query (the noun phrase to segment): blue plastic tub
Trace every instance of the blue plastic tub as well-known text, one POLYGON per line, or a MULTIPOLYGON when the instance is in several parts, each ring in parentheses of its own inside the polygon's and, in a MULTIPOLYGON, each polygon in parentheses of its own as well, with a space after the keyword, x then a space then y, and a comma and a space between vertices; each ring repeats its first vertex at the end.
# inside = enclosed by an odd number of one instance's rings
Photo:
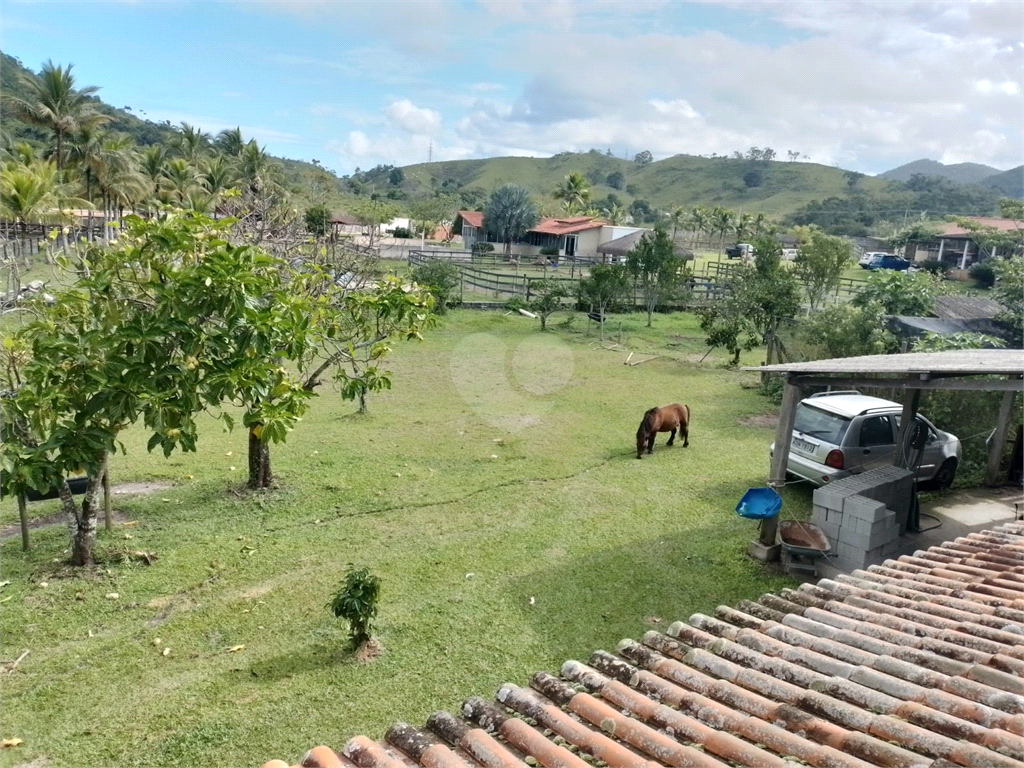
POLYGON ((752 519, 765 519, 774 517, 779 514, 782 504, 782 500, 778 493, 772 488, 762 487, 764 488, 752 488, 748 489, 736 507, 736 512, 742 517, 752 519))

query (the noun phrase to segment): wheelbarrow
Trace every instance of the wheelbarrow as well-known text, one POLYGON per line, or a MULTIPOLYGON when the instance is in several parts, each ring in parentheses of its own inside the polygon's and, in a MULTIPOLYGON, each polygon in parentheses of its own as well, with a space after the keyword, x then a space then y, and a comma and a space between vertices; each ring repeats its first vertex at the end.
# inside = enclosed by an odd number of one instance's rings
POLYGON ((788 574, 794 569, 810 572, 817 576, 817 566, 819 561, 827 556, 831 549, 828 539, 822 530, 814 524, 793 520, 779 521, 778 533, 782 549, 780 561, 788 574))

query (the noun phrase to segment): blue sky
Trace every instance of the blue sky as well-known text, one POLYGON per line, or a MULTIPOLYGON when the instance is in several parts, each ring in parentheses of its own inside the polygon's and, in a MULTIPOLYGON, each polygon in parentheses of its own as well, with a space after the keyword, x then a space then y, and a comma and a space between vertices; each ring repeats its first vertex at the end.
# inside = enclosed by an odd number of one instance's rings
POLYGON ((647 148, 658 158, 680 153, 710 154, 770 145, 782 156, 791 149, 815 161, 874 173, 923 156, 949 162, 975 161, 1007 168, 1024 162, 1024 40, 1024 3, 1006 2, 731 0, 698 3, 657 0, 429 0, 371 3, 324 0, 264 0, 260 2, 6 2, 0 25, 0 47, 36 71, 45 60, 74 65, 80 85, 100 85, 103 100, 154 120, 186 121, 213 132, 237 125, 277 155, 318 161, 342 174, 381 163, 402 164, 434 160, 514 154, 543 156, 594 147, 629 156, 647 148))

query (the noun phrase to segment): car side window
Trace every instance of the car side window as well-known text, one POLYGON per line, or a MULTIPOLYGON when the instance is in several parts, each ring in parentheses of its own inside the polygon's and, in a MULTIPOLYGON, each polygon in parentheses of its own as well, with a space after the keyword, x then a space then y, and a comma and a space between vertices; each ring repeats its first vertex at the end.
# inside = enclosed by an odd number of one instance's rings
POLYGON ((861 424, 859 442, 860 447, 868 447, 894 444, 892 424, 888 416, 867 417, 861 424))

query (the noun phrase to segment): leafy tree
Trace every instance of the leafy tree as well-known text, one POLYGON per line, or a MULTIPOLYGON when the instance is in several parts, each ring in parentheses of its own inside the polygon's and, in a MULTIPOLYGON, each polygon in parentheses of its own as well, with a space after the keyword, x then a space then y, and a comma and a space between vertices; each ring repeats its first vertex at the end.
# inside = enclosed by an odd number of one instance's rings
POLYGON ((585 208, 590 199, 590 190, 586 178, 578 172, 573 172, 565 176, 563 183, 556 188, 552 194, 555 199, 562 200, 567 212, 573 212, 585 208))
POLYGON ((493 192, 484 210, 484 226, 504 244, 505 258, 510 258, 512 241, 524 236, 527 230, 536 224, 538 217, 536 206, 531 199, 528 190, 520 186, 505 184, 493 192))
POLYGON ((828 235, 818 230, 811 230, 808 239, 801 243, 795 262, 796 275, 803 284, 806 297, 812 310, 816 309, 829 293, 838 286, 844 272, 851 262, 853 257, 852 246, 848 240, 828 235))
POLYGON ((604 325, 604 317, 609 306, 623 296, 629 288, 629 275, 624 264, 606 265, 601 264, 592 266, 588 277, 580 280, 578 287, 580 301, 587 304, 591 313, 596 309, 601 319, 601 332, 603 341, 604 325))
POLYGON ((971 233, 972 239, 976 242, 983 253, 1003 252, 1008 255, 1019 255, 1024 249, 1024 230, 1018 229, 1014 231, 1001 230, 994 227, 982 224, 969 218, 958 217, 954 219, 959 226, 971 233))
POLYGON ((684 263, 676 256, 674 242, 662 226, 652 232, 646 233, 626 256, 626 267, 639 286, 644 299, 647 315, 647 327, 651 327, 654 308, 673 294, 682 279, 681 270, 684 263))
POLYGON ((15 334, 31 350, 32 360, 21 371, 22 386, 3 402, 3 458, 0 485, 5 492, 17 492, 27 485, 44 492, 56 484, 72 529, 72 564, 92 563, 99 489, 120 432, 140 420, 151 433, 148 449, 160 447, 167 456, 177 448, 194 451, 198 436, 195 414, 207 407, 217 407, 257 381, 298 392, 294 398, 279 397, 277 412, 264 414, 268 438, 281 440, 305 404, 300 389, 262 342, 269 326, 287 347, 302 344, 302 312, 275 296, 281 275, 280 264, 253 248, 232 246, 217 236, 223 230, 200 218, 162 218, 147 223, 132 216, 115 248, 94 247, 89 250, 90 274, 70 289, 55 294, 53 304, 36 307, 38 316, 15 334), (81 507, 75 503, 64 477, 82 470, 90 479, 81 507))
POLYGON ((1008 259, 995 261, 995 267, 997 278, 992 290, 993 295, 1004 309, 998 316, 998 320, 1007 326, 1013 347, 1024 347, 1024 257, 1015 257, 1008 259))
POLYGON ((316 237, 322 237, 326 236, 330 227, 330 211, 325 205, 321 204, 306 209, 304 218, 307 230, 316 237))
POLYGON ((389 174, 389 183, 394 186, 400 186, 404 182, 405 178, 404 171, 400 168, 393 168, 389 174))
POLYGON ((799 335, 806 345, 816 351, 815 358, 829 358, 881 354, 897 351, 898 343, 895 337, 885 329, 882 313, 877 304, 870 304, 863 307, 854 306, 848 303, 838 305, 814 312, 799 325, 799 335))
POLYGON ((933 223, 922 221, 910 224, 898 230, 891 236, 887 240, 889 247, 895 250, 899 250, 911 242, 928 242, 937 240, 940 232, 939 228, 933 223))
POLYGON ((357 649, 371 638, 373 620, 377 614, 377 607, 380 591, 380 578, 371 574, 367 568, 357 569, 350 564, 344 581, 328 606, 337 618, 348 620, 350 628, 349 632, 351 647, 357 649))
POLYGON ((605 182, 609 187, 618 190, 623 190, 625 186, 625 177, 623 173, 619 171, 615 171, 607 175, 605 182))
POLYGON ((391 221, 399 214, 399 209, 396 204, 379 200, 370 199, 358 202, 351 207, 351 211, 359 223, 368 230, 368 247, 373 248, 376 240, 380 237, 380 226, 391 221))
POLYGON ((998 204, 1001 217, 1019 220, 1024 220, 1024 201, 1008 198, 1004 198, 999 200, 998 204))
POLYGON ((433 232, 440 223, 453 221, 459 206, 459 198, 454 194, 440 193, 432 197, 422 199, 413 204, 411 211, 414 220, 418 222, 418 228, 424 237, 433 232))
POLYGON ((432 260, 426 264, 415 268, 411 274, 415 282, 427 288, 434 298, 434 311, 438 314, 445 314, 453 296, 460 284, 461 274, 457 266, 450 261, 432 260))
POLYGON ((874 306, 883 314, 894 315, 925 316, 932 310, 937 293, 937 281, 933 276, 925 272, 912 273, 887 270, 878 270, 869 276, 867 283, 851 300, 853 306, 863 308, 874 306))
POLYGON ((627 184, 625 188, 625 192, 629 195, 635 196, 639 191, 639 187, 635 184, 627 184))
POLYGON ((643 167, 653 162, 653 156, 651 152, 647 150, 637 153, 634 157, 634 162, 639 166, 643 167))
POLYGON ((763 172, 756 167, 745 172, 742 177, 746 187, 751 188, 760 187, 763 183, 763 172))
POLYGON ((646 221, 655 218, 655 212, 647 201, 643 199, 636 199, 630 206, 629 211, 635 222, 646 221))
POLYGON ((931 332, 926 332, 923 338, 914 343, 914 351, 932 351, 965 350, 988 348, 1002 348, 1007 346, 1002 339, 981 333, 971 332, 958 333, 949 335, 931 332))
POLYGON ((754 265, 741 265, 732 271, 724 284, 728 294, 727 298, 698 311, 702 329, 707 333, 706 342, 711 348, 722 346, 733 355, 731 364, 738 365, 740 353, 764 343, 767 347, 767 363, 773 362, 773 358, 782 352, 778 331, 780 322, 793 318, 800 308, 800 289, 790 270, 781 267, 781 245, 775 238, 761 237, 754 242, 756 255, 754 265))
POLYGON ((854 189, 858 187, 860 181, 864 176, 864 174, 859 172, 847 170, 843 174, 849 189, 854 189))
POLYGON ((25 121, 38 126, 51 133, 53 137, 53 156, 58 171, 62 170, 65 162, 65 142, 68 137, 83 126, 100 124, 110 119, 97 111, 90 97, 100 89, 94 86, 76 89, 71 64, 64 68, 47 60, 37 78, 25 78, 23 85, 32 95, 26 100, 12 98, 8 101, 14 113, 25 121))
POLYGON ((710 213, 710 220, 709 224, 711 232, 719 233, 719 254, 724 247, 725 235, 734 227, 735 216, 734 212, 718 205, 710 213))
POLYGON ((565 288, 560 282, 548 280, 543 280, 530 283, 531 299, 527 307, 533 312, 537 314, 540 320, 542 332, 546 331, 547 318, 556 311, 562 309, 562 300, 568 297, 568 293, 565 288))

